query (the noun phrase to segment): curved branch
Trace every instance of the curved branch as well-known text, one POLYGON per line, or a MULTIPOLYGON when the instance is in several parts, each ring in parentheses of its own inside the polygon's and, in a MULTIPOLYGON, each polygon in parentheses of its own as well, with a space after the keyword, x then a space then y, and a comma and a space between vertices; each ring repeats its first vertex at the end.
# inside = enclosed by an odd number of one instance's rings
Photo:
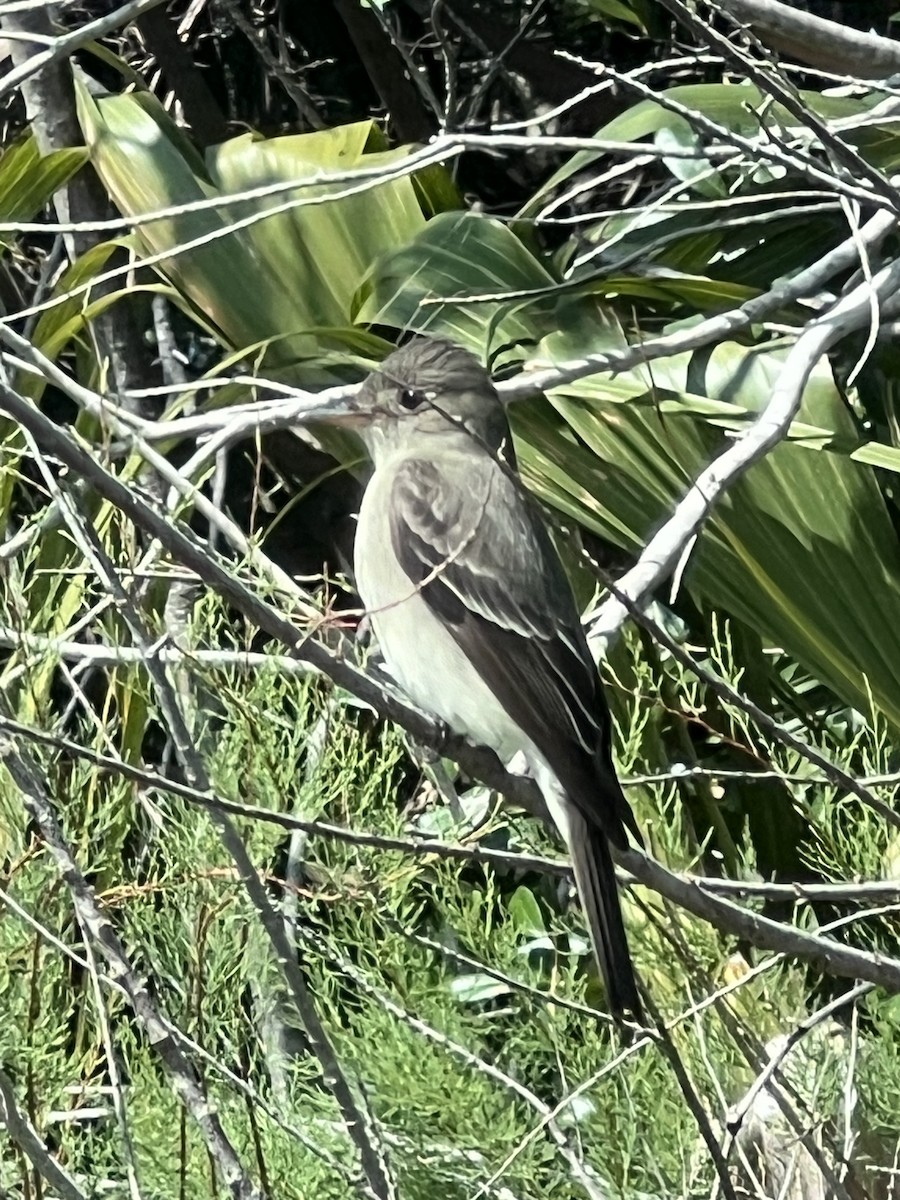
POLYGON ((894 262, 882 269, 871 281, 860 284, 835 304, 829 313, 808 325, 793 347, 768 404, 742 438, 726 449, 700 474, 668 520, 649 541, 635 566, 617 583, 616 594, 599 608, 591 627, 591 637, 602 645, 615 637, 629 614, 626 601, 639 608, 655 590, 682 563, 718 498, 754 463, 760 460, 785 437, 797 413, 809 374, 820 357, 852 330, 864 326, 869 317, 872 294, 877 294, 882 302, 894 295, 900 283, 900 262, 894 262))
POLYGON ((900 72, 900 43, 873 33, 860 31, 830 20, 790 7, 779 0, 719 0, 714 6, 738 22, 752 27, 754 33, 768 46, 818 68, 868 79, 883 79, 900 72))

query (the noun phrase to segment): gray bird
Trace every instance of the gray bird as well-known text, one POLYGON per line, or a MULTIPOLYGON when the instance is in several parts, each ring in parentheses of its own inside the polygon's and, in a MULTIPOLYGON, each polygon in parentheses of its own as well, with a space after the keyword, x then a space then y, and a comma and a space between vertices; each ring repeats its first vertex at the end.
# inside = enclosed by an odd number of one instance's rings
POLYGON ((389 671, 414 702, 475 743, 491 747, 505 764, 533 775, 571 855, 577 887, 613 1015, 640 1019, 641 1009, 621 913, 609 844, 626 847, 626 827, 640 843, 640 834, 611 763, 611 721, 566 574, 544 524, 518 482, 507 418, 489 375, 472 354, 447 340, 419 337, 390 355, 343 412, 331 412, 331 419, 357 427, 375 466, 361 505, 355 545, 356 584, 389 671))

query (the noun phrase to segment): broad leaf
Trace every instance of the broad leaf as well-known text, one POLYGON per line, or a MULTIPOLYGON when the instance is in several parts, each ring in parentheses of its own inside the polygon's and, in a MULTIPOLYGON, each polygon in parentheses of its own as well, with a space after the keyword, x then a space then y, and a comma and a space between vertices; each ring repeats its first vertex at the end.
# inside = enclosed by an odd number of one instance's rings
MULTIPOLYGON (((813 373, 791 439, 750 471, 719 503, 690 561, 684 581, 702 605, 717 605, 738 616, 770 645, 781 646, 848 703, 865 710, 870 698, 900 728, 895 679, 900 666, 900 556, 893 528, 873 472, 849 455, 890 460, 889 447, 864 447, 824 360, 813 373)), ((514 407, 512 415, 524 474, 543 499, 624 548, 637 553, 705 465, 725 446, 723 428, 739 429, 764 407, 781 372, 788 348, 783 342, 749 348, 730 343, 654 363, 612 376, 596 375, 553 391, 554 416, 541 401, 514 407)), ((429 223, 413 245, 377 264, 366 284, 359 316, 383 324, 448 333, 486 358, 493 347, 542 338, 535 357, 540 363, 578 360, 584 354, 627 344, 611 310, 590 297, 568 296, 529 301, 503 301, 504 292, 546 288, 550 273, 508 227, 486 218, 453 214, 429 223), (454 302, 454 297, 492 296, 478 304, 454 302)), ((673 298, 679 292, 694 305, 719 294, 720 283, 674 276, 659 279, 607 280, 596 290, 673 298)), ((730 284, 724 304, 743 298, 730 284)))
POLYGON ((418 184, 406 174, 386 181, 352 177, 355 171, 400 164, 408 150, 385 151, 378 129, 371 120, 315 133, 266 140, 247 133, 209 150, 204 161, 150 94, 94 98, 79 89, 79 112, 94 164, 121 211, 130 217, 219 197, 219 205, 136 225, 136 238, 144 253, 165 255, 159 267, 230 348, 241 348, 272 339, 266 365, 292 363, 305 352, 287 336, 349 325, 350 301, 373 261, 407 244, 426 225, 422 208, 449 201, 455 192, 434 167, 423 173, 418 184), (297 183, 274 194, 238 201, 232 196, 266 186, 297 183), (350 173, 351 179, 329 180, 350 173))
MULTIPOLYGON (((746 138, 754 137, 763 129, 782 139, 787 135, 805 132, 807 127, 780 104, 773 103, 753 84, 708 83, 683 85, 671 88, 662 93, 662 98, 689 109, 746 138)), ((664 130, 690 142, 694 127, 688 119, 659 102, 647 99, 638 103, 597 131, 597 139, 630 143, 653 136, 664 130)), ((801 101, 820 117, 830 120, 856 116, 870 108, 876 101, 871 96, 861 99, 823 95, 812 90, 799 93, 801 101)), ((593 163, 606 152, 599 151, 579 151, 543 185, 524 207, 521 215, 529 216, 538 212, 550 195, 573 176, 593 163)))

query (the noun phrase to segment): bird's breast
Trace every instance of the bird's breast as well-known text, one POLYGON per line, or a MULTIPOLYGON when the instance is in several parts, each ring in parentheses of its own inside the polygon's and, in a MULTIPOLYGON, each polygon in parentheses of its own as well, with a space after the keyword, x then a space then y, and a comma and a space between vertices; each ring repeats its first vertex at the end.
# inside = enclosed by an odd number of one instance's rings
POLYGON ((369 483, 360 510, 355 549, 355 571, 357 588, 390 674, 417 706, 435 715, 456 732, 493 748, 506 763, 522 751, 528 753, 531 747, 461 650, 449 630, 424 600, 421 591, 403 570, 393 547, 389 511, 392 477, 389 473, 376 471, 369 483))

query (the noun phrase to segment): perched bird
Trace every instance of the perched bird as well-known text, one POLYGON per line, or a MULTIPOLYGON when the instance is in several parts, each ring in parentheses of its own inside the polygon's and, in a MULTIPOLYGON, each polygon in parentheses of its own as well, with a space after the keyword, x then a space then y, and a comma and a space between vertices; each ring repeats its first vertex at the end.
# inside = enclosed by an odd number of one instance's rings
POLYGON ((415 703, 476 743, 491 747, 505 764, 533 775, 571 855, 577 887, 613 1015, 640 1019, 641 1009, 618 897, 609 843, 626 847, 626 828, 640 841, 640 835, 611 763, 611 721, 567 576, 544 524, 517 478, 508 422, 488 372, 471 353, 444 339, 417 338, 391 354, 337 419, 357 427, 375 466, 361 505, 354 552, 356 584, 389 671, 415 703))

